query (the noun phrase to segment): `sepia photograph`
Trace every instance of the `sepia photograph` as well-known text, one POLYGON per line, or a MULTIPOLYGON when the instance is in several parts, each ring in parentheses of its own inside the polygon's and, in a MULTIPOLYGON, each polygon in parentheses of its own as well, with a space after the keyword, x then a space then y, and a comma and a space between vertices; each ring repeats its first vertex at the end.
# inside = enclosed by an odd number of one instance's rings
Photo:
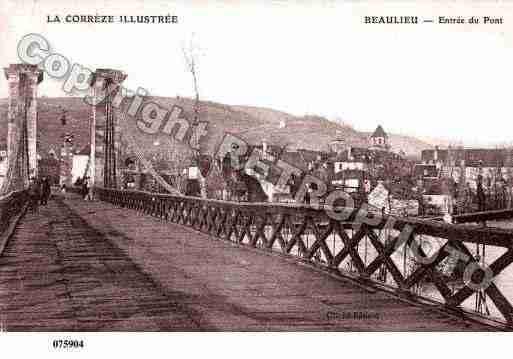
POLYGON ((97 340, 86 334, 99 332, 134 343, 146 333, 159 333, 159 341, 176 340, 185 332, 193 344, 203 340, 196 332, 223 332, 228 343, 244 337, 248 346, 258 342, 243 333, 294 333, 297 343, 334 334, 372 332, 379 341, 398 331, 409 337, 433 332, 446 339, 447 332, 507 332, 513 329, 513 109, 510 93, 513 80, 513 1, 227 1, 102 0, 84 1, 0 0, 0 57, 3 73, 0 83, 0 339, 9 342, 9 334, 45 335, 42 346, 51 352, 80 352, 97 340))

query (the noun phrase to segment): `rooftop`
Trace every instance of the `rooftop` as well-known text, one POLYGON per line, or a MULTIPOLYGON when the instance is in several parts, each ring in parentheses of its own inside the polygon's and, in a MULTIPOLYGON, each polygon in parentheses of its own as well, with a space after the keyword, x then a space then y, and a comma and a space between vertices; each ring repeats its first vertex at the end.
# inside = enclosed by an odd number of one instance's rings
POLYGON ((371 138, 375 138, 382 137, 387 138, 388 136, 381 125, 378 125, 378 126, 374 132, 371 136, 371 138))

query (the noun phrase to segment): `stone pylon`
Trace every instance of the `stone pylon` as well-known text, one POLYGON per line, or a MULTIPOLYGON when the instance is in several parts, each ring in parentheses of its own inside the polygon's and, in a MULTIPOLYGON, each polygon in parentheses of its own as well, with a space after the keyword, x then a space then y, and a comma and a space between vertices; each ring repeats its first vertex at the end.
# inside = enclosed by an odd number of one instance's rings
POLYGON ((90 131, 91 145, 91 178, 93 186, 106 187, 117 187, 119 184, 119 167, 120 135, 121 137, 119 122, 121 109, 116 107, 113 103, 114 98, 117 92, 122 90, 119 86, 117 90, 111 91, 111 89, 121 85, 127 76, 122 71, 110 69, 97 69, 93 77, 91 85, 94 98, 98 100, 93 109, 93 115, 91 121, 90 131))
POLYGON ((73 157, 73 147, 65 141, 61 147, 60 164, 60 186, 64 185, 67 187, 73 186, 72 179, 73 157))
POLYGON ((23 174, 24 177, 33 176, 37 176, 37 89, 38 85, 43 79, 43 72, 34 65, 22 64, 12 64, 3 70, 8 81, 9 91, 8 117, 7 153, 9 160, 9 166, 14 167, 14 160, 18 161, 27 154, 29 158, 22 158, 23 165, 19 168, 25 168, 28 163, 28 173, 23 174), (17 159, 10 156, 18 149, 22 149, 17 154, 17 159), (23 144, 19 142, 23 140, 23 144))

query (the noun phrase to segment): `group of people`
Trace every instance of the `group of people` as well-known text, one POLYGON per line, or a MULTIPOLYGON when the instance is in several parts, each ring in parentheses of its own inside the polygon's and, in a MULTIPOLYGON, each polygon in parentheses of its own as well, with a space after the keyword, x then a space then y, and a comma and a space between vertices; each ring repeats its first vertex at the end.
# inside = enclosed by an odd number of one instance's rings
POLYGON ((33 212, 38 212, 39 205, 47 205, 51 195, 51 185, 49 179, 46 177, 39 178, 31 177, 30 183, 28 191, 30 200, 30 207, 33 212))

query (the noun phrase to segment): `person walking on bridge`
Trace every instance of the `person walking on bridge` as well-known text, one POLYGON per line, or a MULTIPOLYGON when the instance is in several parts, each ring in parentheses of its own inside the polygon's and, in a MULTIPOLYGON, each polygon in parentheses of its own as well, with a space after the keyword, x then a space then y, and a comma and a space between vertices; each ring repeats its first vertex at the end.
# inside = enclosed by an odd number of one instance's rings
POLYGON ((32 177, 30 181, 29 188, 28 187, 29 202, 29 206, 30 210, 34 213, 38 213, 39 211, 39 203, 41 195, 41 190, 39 182, 35 177, 32 177))
POLYGON ((485 195, 483 185, 483 177, 480 173, 477 177, 477 181, 476 190, 478 205, 478 211, 484 211, 485 209, 485 195))
POLYGON ((47 205, 51 194, 51 188, 50 183, 47 177, 43 177, 42 181, 41 182, 41 190, 40 188, 41 196, 41 205, 47 205))
POLYGON ((85 177, 82 184, 82 193, 84 200, 88 201, 92 201, 92 193, 91 182, 89 177, 85 177))

